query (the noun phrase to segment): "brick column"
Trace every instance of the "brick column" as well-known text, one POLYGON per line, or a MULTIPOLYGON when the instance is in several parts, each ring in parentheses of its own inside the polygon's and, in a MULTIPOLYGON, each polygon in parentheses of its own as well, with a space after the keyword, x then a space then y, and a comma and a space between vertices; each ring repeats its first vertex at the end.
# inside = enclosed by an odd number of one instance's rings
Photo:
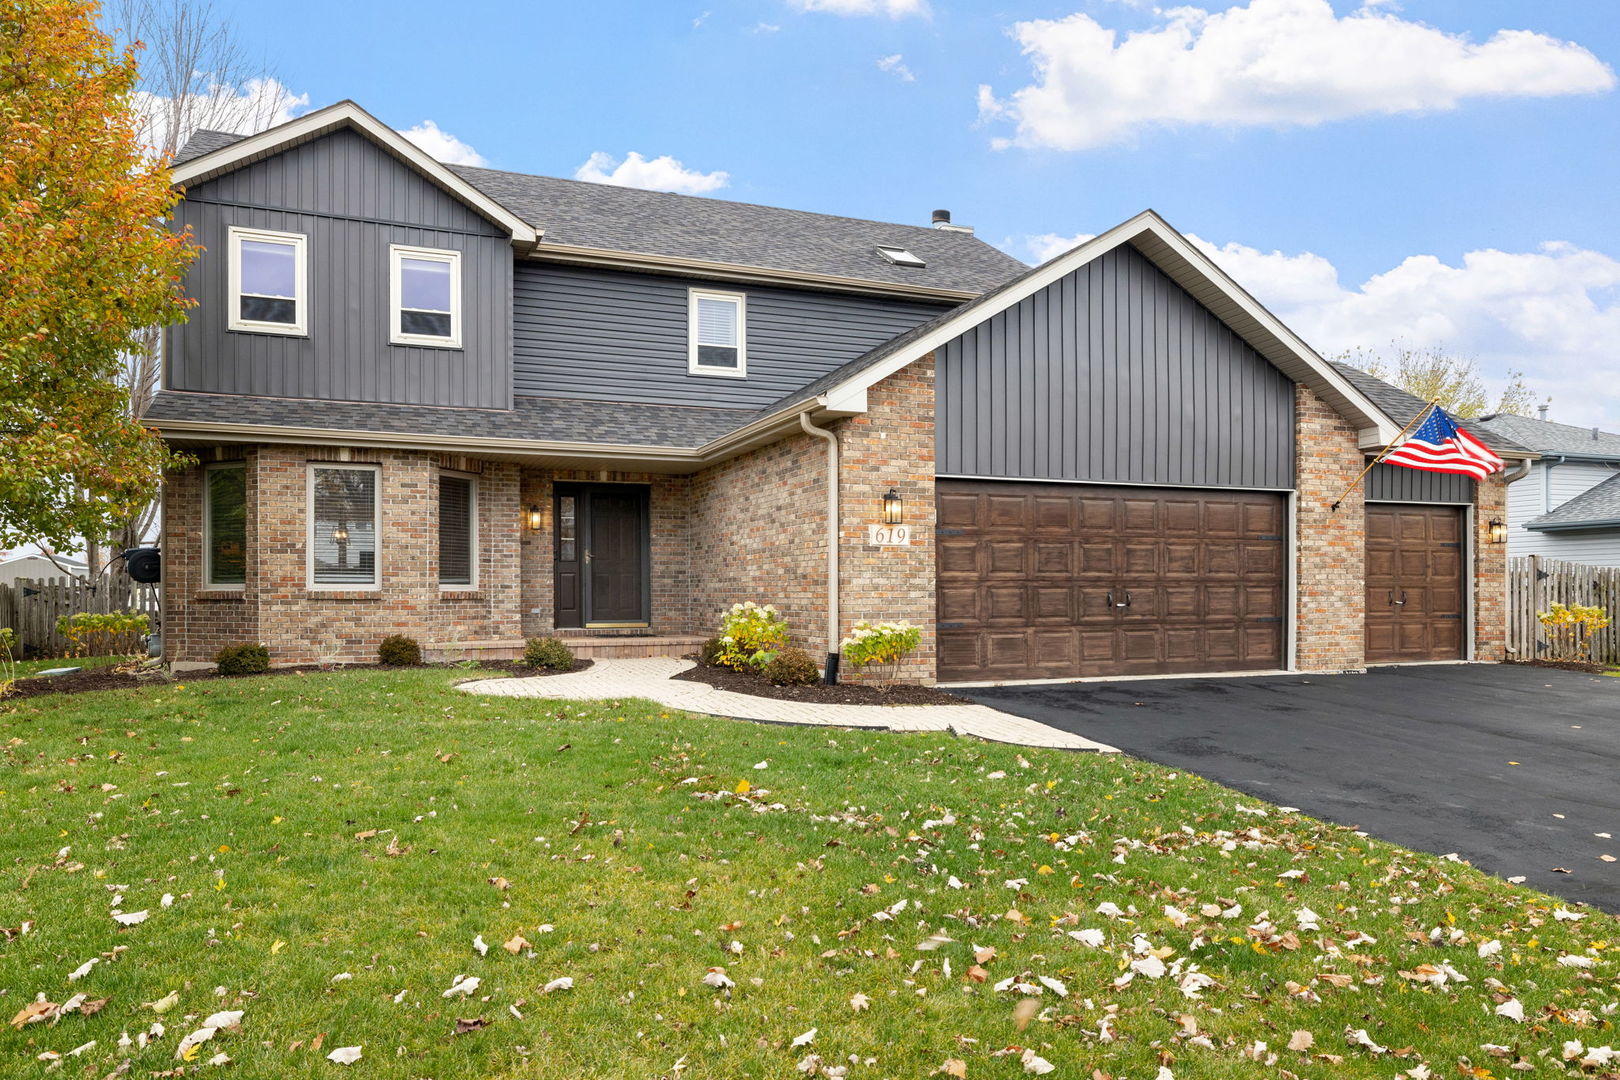
POLYGON ((1358 486, 1335 512, 1329 508, 1365 465, 1355 429, 1303 384, 1296 387, 1296 517, 1297 624, 1296 663, 1302 671, 1360 670, 1364 667, 1365 551, 1364 491, 1358 486))
POLYGON ((1489 539, 1489 523, 1494 519, 1507 522, 1506 498, 1507 486, 1500 472, 1475 485, 1473 552, 1474 578, 1473 584, 1474 658, 1483 661, 1503 661, 1506 655, 1506 583, 1508 544, 1492 544, 1489 539))

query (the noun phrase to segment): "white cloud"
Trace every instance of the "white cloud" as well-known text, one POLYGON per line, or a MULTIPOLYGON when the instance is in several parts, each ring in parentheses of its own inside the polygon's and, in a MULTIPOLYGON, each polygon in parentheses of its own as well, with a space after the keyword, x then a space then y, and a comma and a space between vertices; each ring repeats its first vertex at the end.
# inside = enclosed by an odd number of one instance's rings
POLYGON ((254 78, 237 85, 209 81, 208 75, 198 75, 192 92, 171 98, 137 90, 132 96, 132 104, 139 119, 141 140, 145 145, 157 149, 179 150, 197 129, 207 129, 246 135, 253 134, 295 118, 310 103, 308 94, 296 94, 275 78, 254 78))
MULTIPOLYGON (((1564 242, 1551 242, 1531 252, 1471 251, 1453 265, 1431 255, 1415 255, 1357 285, 1345 286, 1331 260, 1311 252, 1266 251, 1238 243, 1218 245, 1191 234, 1189 240, 1324 356, 1358 350, 1387 355, 1393 346, 1433 347, 1478 360, 1482 374, 1499 384, 1508 370, 1522 371, 1538 394, 1552 395, 1553 417, 1562 421, 1620 430, 1620 340, 1620 259, 1564 242)), ((1025 238, 1021 247, 1042 262, 1090 237, 1047 234, 1025 238)))
POLYGON ((1188 6, 1154 9, 1159 21, 1152 29, 1120 35, 1085 14, 1016 23, 1011 32, 1034 68, 1034 82, 1001 99, 987 85, 978 90, 981 118, 1013 123, 1016 132, 994 144, 1079 150, 1121 141, 1144 127, 1186 125, 1225 127, 1312 125, 1353 116, 1450 110, 1468 98, 1546 96, 1601 92, 1616 86, 1616 73, 1583 46, 1527 30, 1499 30, 1483 43, 1399 17, 1385 5, 1369 5, 1339 18, 1327 0, 1251 0, 1245 5, 1215 12, 1188 6))
POLYGON ((782 27, 778 24, 774 24, 761 21, 751 28, 751 32, 757 34, 773 34, 779 32, 782 27))
POLYGON ((472 147, 451 134, 440 129, 430 118, 409 129, 399 132, 436 160, 444 163, 480 167, 487 166, 487 160, 472 147))
POLYGON ((648 160, 636 152, 631 152, 622 161, 616 163, 612 155, 598 150, 575 171, 575 178, 584 181, 688 194, 703 194, 725 187, 729 181, 729 174, 723 170, 705 173, 685 168, 681 162, 667 155, 648 160))
POLYGON ((698 16, 693 19, 691 24, 693 29, 698 29, 707 21, 712 13, 711 11, 705 10, 698 16))
POLYGON ((892 73, 903 82, 914 82, 916 78, 915 74, 904 62, 902 54, 897 53, 877 59, 877 67, 881 70, 892 73))
POLYGON ((908 16, 929 16, 930 8, 927 0, 790 0, 793 6, 804 12, 817 12, 849 16, 887 15, 890 19, 908 16))

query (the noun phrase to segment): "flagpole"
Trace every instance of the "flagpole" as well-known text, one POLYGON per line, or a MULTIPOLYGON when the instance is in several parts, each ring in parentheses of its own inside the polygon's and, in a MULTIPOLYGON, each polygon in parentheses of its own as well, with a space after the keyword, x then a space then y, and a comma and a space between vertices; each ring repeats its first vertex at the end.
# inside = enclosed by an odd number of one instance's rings
POLYGON ((1331 505, 1330 512, 1336 512, 1344 500, 1361 482, 1371 470, 1389 453, 1398 446, 1402 438, 1417 426, 1439 403, 1438 399, 1432 399, 1402 430, 1362 471, 1358 476, 1331 505))

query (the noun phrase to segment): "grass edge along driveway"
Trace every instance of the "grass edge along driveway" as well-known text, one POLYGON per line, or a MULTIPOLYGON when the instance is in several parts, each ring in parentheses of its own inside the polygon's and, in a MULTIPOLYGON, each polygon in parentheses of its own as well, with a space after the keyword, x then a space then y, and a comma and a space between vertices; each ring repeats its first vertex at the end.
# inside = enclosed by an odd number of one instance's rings
POLYGON ((1107 1075, 1117 1080, 1250 1076, 1499 1077, 1530 1065, 1538 1074, 1616 1075, 1617 922, 1441 859, 1405 851, 1138 760, 988 745, 952 737, 769 726, 681 714, 643 702, 485 701, 450 689, 457 672, 415 671, 276 676, 23 701, 1 714, 0 1016, 45 1014, 44 1020, 0 1029, 0 1073, 42 1075, 58 1054, 69 1075, 204 1075, 223 1054, 230 1077, 858 1077, 1107 1075), (358 1046, 359 1059, 344 1067, 327 1055, 358 1046))

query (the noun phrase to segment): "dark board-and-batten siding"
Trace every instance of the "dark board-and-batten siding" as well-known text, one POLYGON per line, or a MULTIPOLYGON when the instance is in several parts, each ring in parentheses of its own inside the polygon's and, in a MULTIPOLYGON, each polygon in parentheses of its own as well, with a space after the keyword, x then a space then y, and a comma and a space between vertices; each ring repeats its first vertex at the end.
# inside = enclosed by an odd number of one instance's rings
POLYGON ((1462 474, 1436 473, 1387 464, 1378 464, 1373 467, 1366 479, 1365 496, 1368 501, 1458 504, 1470 504, 1474 501, 1475 483, 1472 478, 1462 474))
POLYGON ((725 407, 762 407, 943 311, 950 306, 835 293, 737 285, 530 262, 516 265, 514 284, 514 376, 516 393, 542 396, 725 407), (688 374, 688 290, 696 285, 746 294, 747 377, 743 379, 688 374))
POLYGON ((1182 486, 1287 489, 1294 486, 1294 386, 1289 380, 1138 252, 1124 246, 1100 257, 944 345, 936 354, 936 468, 941 475, 1182 486))
POLYGON ((189 227, 204 249, 187 273, 187 292, 199 301, 187 323, 169 330, 166 386, 177 390, 340 400, 503 408, 511 407, 511 282, 513 255, 508 235, 356 133, 344 130, 192 187, 175 211, 176 227, 189 227), (306 337, 228 331, 227 229, 232 225, 306 235, 310 319, 306 337), (389 250, 392 243, 462 252, 463 349, 442 349, 389 344, 389 250))

